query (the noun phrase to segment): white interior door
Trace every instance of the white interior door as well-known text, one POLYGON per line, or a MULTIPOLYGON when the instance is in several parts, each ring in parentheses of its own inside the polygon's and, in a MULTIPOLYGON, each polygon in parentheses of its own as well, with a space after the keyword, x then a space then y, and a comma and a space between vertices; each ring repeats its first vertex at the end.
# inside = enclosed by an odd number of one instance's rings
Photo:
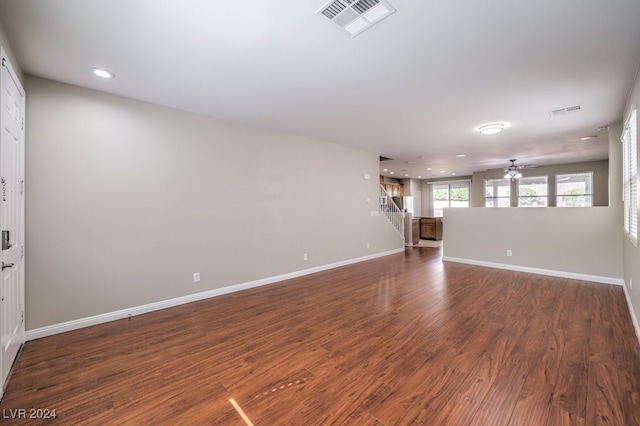
POLYGON ((1 346, 0 350, 1 390, 3 392, 8 374, 24 340, 24 133, 25 93, 16 77, 3 51, 0 51, 2 64, 0 80, 0 103, 1 110, 0 119, 0 228, 2 232, 0 241, 2 245, 1 255, 2 269, 0 277, 0 328, 1 346))

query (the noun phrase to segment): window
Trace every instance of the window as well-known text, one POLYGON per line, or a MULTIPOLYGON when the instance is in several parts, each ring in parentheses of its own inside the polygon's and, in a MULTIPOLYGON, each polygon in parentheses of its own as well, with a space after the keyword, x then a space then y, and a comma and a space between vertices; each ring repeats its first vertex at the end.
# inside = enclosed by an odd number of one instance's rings
POLYGON ((432 201, 433 217, 443 217, 443 208, 454 207, 469 207, 469 200, 470 186, 468 181, 463 182, 441 183, 432 185, 432 201))
POLYGON ((593 191, 592 187, 593 175, 592 171, 587 173, 561 174, 556 175, 556 203, 557 207, 591 207, 593 204, 593 191))
POLYGON ((511 186, 510 179, 489 179, 484 181, 485 207, 510 207, 510 188, 511 186))
POLYGON ((637 153, 637 131, 636 108, 633 107, 624 128, 621 140, 623 144, 623 188, 624 210, 624 231, 629 234, 631 241, 637 245, 638 198, 637 183, 638 176, 637 153))
POLYGON ((548 203, 547 190, 548 192, 547 180, 547 176, 541 176, 537 177, 525 177, 518 179, 518 207, 547 207, 548 203))

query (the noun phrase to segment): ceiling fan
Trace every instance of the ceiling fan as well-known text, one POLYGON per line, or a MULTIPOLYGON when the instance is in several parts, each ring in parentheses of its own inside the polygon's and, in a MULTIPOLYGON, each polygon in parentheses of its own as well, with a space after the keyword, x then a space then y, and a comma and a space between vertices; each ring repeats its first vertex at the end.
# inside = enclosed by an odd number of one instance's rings
POLYGON ((521 168, 522 169, 536 168, 537 166, 532 164, 526 165, 515 165, 516 159, 510 159, 511 165, 510 165, 504 169, 505 174, 504 177, 506 179, 517 179, 522 178, 522 174, 520 172, 521 168))

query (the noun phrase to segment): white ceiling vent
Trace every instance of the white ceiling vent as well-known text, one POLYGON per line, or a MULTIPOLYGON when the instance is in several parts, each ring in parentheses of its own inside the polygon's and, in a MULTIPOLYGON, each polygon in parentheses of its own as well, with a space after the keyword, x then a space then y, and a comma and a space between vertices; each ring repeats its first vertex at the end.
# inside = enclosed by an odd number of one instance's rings
POLYGON ((564 115, 568 113, 577 112, 581 110, 581 106, 579 105, 575 105, 577 106, 573 106, 554 110, 549 111, 550 116, 555 116, 564 115))
POLYGON ((323 15, 346 30, 354 37, 363 31, 395 12, 395 9, 384 0, 331 0, 315 13, 323 15))

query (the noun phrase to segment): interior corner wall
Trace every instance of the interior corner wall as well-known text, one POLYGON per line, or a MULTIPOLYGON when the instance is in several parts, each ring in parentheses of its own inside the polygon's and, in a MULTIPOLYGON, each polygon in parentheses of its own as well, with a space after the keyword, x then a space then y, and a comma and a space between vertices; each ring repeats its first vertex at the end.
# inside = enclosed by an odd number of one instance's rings
POLYGON ((428 184, 428 180, 421 180, 421 185, 422 217, 428 217, 432 215, 431 208, 431 185, 428 184))
POLYGON ((12 47, 1 25, 0 26, 0 45, 5 52, 11 63, 13 69, 21 83, 24 87, 24 77, 19 64, 15 55, 14 55, 12 47))
POLYGON ((384 217, 370 214, 377 210, 379 155, 333 144, 175 110, 26 75, 27 103, 26 150, 26 306, 27 330, 43 327, 132 307, 402 249, 402 240, 384 217), (201 282, 193 283, 193 273, 200 272, 201 282))
POLYGON ((608 205, 613 217, 613 226, 610 231, 611 235, 609 236, 610 244, 610 254, 612 257, 612 262, 615 262, 616 268, 622 271, 624 277, 623 246, 623 201, 621 196, 623 191, 622 174, 623 167, 622 160, 622 145, 620 141, 622 130, 622 122, 618 122, 608 125, 609 149, 609 198, 608 205))
POLYGON ((415 190, 420 191, 419 180, 417 179, 399 179, 400 184, 403 185, 403 190, 404 196, 413 196, 415 190))

